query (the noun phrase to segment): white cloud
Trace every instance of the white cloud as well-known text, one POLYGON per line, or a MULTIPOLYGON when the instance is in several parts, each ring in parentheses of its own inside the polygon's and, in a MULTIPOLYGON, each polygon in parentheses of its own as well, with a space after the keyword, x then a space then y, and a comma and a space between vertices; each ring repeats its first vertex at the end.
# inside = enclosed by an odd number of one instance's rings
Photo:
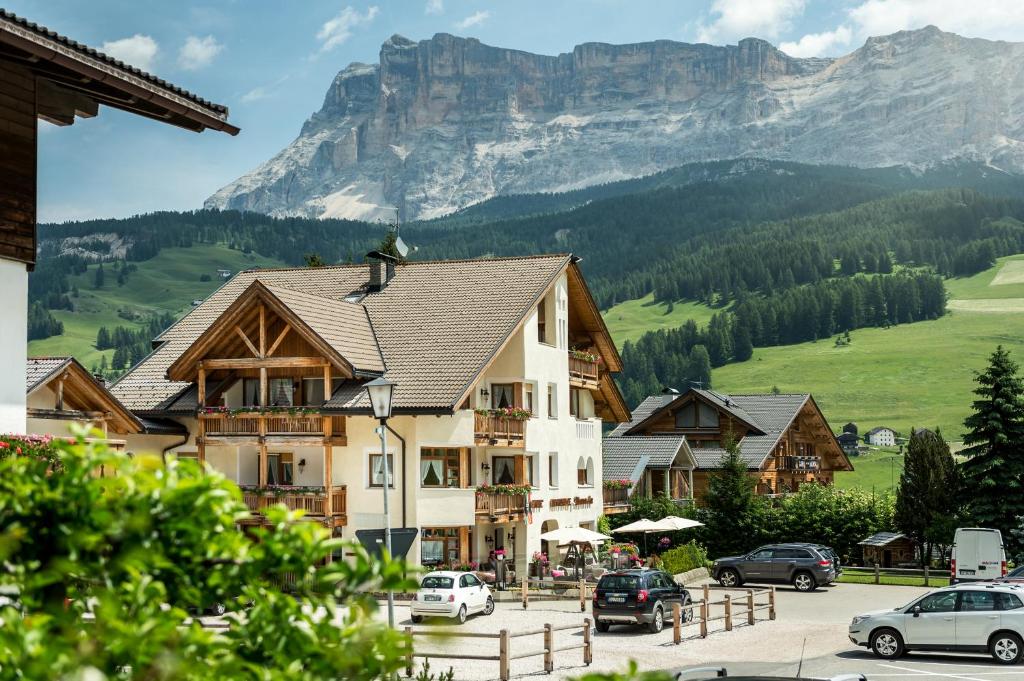
POLYGON ((145 71, 150 71, 159 50, 158 43, 149 35, 136 34, 131 37, 113 41, 104 42, 101 46, 101 51, 106 54, 145 71))
POLYGON ((361 13, 351 6, 346 6, 339 14, 323 24, 316 37, 321 43, 320 52, 326 52, 344 43, 350 38, 355 27, 369 23, 378 15, 380 9, 376 6, 370 6, 365 13, 361 13))
POLYGON ((240 97, 240 101, 244 103, 250 103, 269 98, 272 95, 266 86, 258 86, 245 93, 240 97))
POLYGON ((427 0, 425 7, 425 13, 434 15, 443 13, 444 9, 443 0, 427 0))
POLYGON ((1024 28, 1024 2, 1017 0, 866 0, 849 10, 849 16, 856 26, 858 39, 889 34, 901 30, 921 28, 930 24, 935 25, 943 30, 967 36, 1020 41, 1024 28))
POLYGON ((224 49, 223 44, 219 43, 213 35, 203 37, 189 36, 179 50, 178 63, 181 68, 188 70, 199 70, 211 64, 214 58, 224 49))
POLYGON ((789 29, 792 19, 802 14, 805 6, 805 0, 714 0, 711 7, 711 14, 715 16, 711 22, 698 24, 697 41, 716 44, 733 41, 747 37, 774 38, 789 29))
POLYGON ((455 23, 456 28, 463 30, 480 25, 490 17, 490 12, 485 10, 481 11, 478 11, 455 23))
POLYGON ((839 26, 835 30, 805 35, 795 42, 783 42, 778 47, 789 56, 800 57, 834 56, 848 46, 852 38, 852 30, 846 26, 839 26))

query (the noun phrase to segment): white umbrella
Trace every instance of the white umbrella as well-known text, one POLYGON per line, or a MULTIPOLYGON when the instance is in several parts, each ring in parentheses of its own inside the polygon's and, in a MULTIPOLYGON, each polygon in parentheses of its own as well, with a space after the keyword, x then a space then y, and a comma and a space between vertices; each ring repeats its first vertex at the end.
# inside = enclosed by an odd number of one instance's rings
POLYGON ((585 528, 575 527, 566 527, 549 531, 540 535, 540 539, 546 541, 554 541, 561 545, 576 543, 582 543, 601 542, 612 538, 611 537, 585 528))
POLYGON ((647 519, 641 519, 634 522, 612 530, 613 533, 648 533, 652 532, 663 531, 655 522, 647 519))
POLYGON ((675 516, 668 516, 653 523, 654 526, 652 531, 674 531, 703 526, 703 523, 692 519, 675 516))

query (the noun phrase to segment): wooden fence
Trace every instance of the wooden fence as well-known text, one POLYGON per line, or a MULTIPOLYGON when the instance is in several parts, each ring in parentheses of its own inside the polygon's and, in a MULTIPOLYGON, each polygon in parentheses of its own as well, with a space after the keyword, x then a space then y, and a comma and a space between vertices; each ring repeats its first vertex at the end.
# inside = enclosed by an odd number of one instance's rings
POLYGON ((498 655, 463 654, 443 652, 414 652, 411 645, 406 655, 406 677, 413 677, 413 658, 498 661, 500 681, 507 681, 510 677, 509 661, 532 657, 543 656, 544 671, 550 673, 554 668, 554 653, 579 649, 583 649, 583 664, 589 666, 593 660, 591 622, 588 617, 580 624, 557 626, 545 624, 541 628, 512 633, 507 629, 503 629, 497 634, 486 633, 417 631, 407 626, 404 631, 411 638, 417 636, 433 636, 443 638, 497 639, 498 643, 498 655), (512 652, 512 640, 532 636, 543 636, 543 649, 518 652, 512 652), (555 644, 554 635, 557 631, 581 630, 583 640, 579 643, 555 644))
POLYGON ((758 612, 767 611, 767 619, 773 622, 776 618, 776 603, 774 587, 758 589, 732 589, 703 585, 703 598, 686 605, 674 604, 672 613, 673 641, 677 645, 682 642, 682 626, 695 622, 699 627, 700 638, 707 638, 709 622, 724 620, 724 631, 731 631, 738 618, 751 626, 756 624, 758 612), (724 592, 720 600, 712 600, 712 592, 724 592), (714 614, 713 609, 721 605, 721 614, 714 614), (684 616, 685 612, 693 613, 689 618, 684 616), (730 591, 738 594, 739 598, 734 598, 730 591), (757 601, 764 596, 764 602, 757 601))
POLYGON ((533 577, 521 580, 521 601, 523 609, 527 609, 531 599, 539 601, 562 600, 574 600, 578 597, 581 612, 585 612, 588 589, 591 595, 596 588, 596 583, 588 583, 585 579, 575 580, 569 580, 562 578, 540 578, 533 577), (530 594, 530 587, 531 583, 536 591, 543 589, 550 589, 551 593, 538 593, 530 594), (574 596, 566 596, 564 592, 572 589, 578 590, 578 594, 574 596), (556 593, 560 590, 564 593, 556 593))
POLYGON ((897 568, 887 568, 876 565, 865 567, 859 567, 843 566, 843 572, 852 576, 873 577, 874 584, 880 584, 883 577, 914 577, 921 578, 925 586, 931 586, 930 582, 934 581, 939 585, 947 584, 950 576, 948 570, 932 570, 927 566, 923 569, 897 568))

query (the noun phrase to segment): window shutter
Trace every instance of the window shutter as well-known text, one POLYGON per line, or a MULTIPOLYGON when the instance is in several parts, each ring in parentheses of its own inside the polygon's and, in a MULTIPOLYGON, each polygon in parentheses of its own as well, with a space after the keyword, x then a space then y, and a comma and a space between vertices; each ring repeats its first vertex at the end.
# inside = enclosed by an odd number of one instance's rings
POLYGON ((523 395, 524 385, 521 381, 513 384, 514 385, 513 396, 513 403, 515 408, 522 408, 524 403, 523 395))

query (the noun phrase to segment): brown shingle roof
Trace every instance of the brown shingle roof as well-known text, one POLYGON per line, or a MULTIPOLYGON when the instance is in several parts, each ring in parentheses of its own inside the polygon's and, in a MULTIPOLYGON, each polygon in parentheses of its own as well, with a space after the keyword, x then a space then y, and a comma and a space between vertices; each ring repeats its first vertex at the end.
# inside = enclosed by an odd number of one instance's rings
MULTIPOLYGON (((165 371, 252 282, 258 280, 269 288, 290 290, 295 301, 303 294, 344 304, 344 298, 360 293, 359 303, 366 309, 389 378, 399 383, 395 393, 395 409, 453 409, 491 357, 498 352, 556 276, 570 263, 568 254, 530 257, 406 263, 398 266, 389 284, 380 292, 366 292, 370 269, 367 265, 246 271, 237 275, 160 336, 161 345, 113 386, 113 392, 134 411, 151 412, 164 410, 190 384, 166 380, 165 371)), ((360 390, 339 390, 328 406, 342 408, 362 408, 369 406, 360 390)))
POLYGON ((26 394, 30 393, 39 385, 62 368, 71 362, 71 357, 36 357, 34 358, 28 358, 26 366, 26 394))

